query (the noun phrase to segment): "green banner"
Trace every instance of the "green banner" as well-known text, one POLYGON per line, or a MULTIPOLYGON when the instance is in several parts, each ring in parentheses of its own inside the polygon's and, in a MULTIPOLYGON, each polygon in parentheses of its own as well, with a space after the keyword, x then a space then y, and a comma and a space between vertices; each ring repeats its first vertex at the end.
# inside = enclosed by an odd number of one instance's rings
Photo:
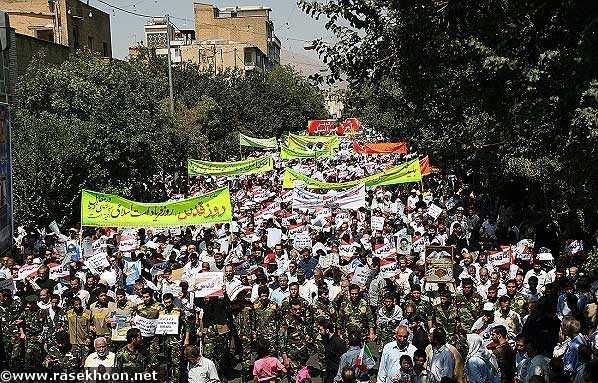
POLYGON ((255 148, 268 149, 277 149, 278 147, 277 141, 275 137, 263 139, 250 137, 243 134, 239 132, 239 140, 241 146, 247 146, 255 148))
POLYGON ((212 162, 189 159, 188 162, 188 173, 190 176, 201 175, 206 175, 210 176, 217 175, 245 175, 269 171, 273 169, 273 161, 272 154, 257 158, 234 162, 212 162))
POLYGON ((230 193, 228 188, 222 188, 206 194, 182 200, 162 203, 143 203, 130 201, 118 196, 85 190, 82 191, 81 210, 81 218, 82 226, 103 227, 153 227, 193 225, 229 222, 233 219, 230 200, 230 193))
POLYGON ((340 183, 331 183, 319 181, 306 176, 290 168, 286 167, 283 183, 283 188, 290 189, 294 187, 294 181, 299 180, 304 181, 308 189, 340 189, 352 187, 359 184, 365 183, 367 187, 386 185, 390 185, 402 183, 419 182, 422 178, 418 159, 411 161, 370 176, 356 180, 340 183))
POLYGON ((280 153, 281 159, 285 160, 305 158, 333 157, 336 154, 332 148, 328 151, 320 151, 300 149, 291 149, 285 146, 281 146, 281 151, 280 153))
POLYGON ((297 135, 290 133, 288 137, 288 147, 291 149, 316 150, 321 151, 328 151, 332 149, 337 149, 339 146, 339 141, 338 136, 303 136, 297 135))

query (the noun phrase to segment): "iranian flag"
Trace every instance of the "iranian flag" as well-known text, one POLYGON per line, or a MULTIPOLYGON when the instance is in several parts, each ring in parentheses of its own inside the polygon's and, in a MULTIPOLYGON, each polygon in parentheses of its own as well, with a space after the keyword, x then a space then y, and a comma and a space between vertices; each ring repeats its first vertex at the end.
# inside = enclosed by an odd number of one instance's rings
POLYGON ((366 359, 372 360, 373 362, 373 356, 367 344, 367 342, 364 342, 364 345, 355 363, 356 363, 356 367, 358 367, 361 371, 366 372, 368 371, 367 363, 366 359))

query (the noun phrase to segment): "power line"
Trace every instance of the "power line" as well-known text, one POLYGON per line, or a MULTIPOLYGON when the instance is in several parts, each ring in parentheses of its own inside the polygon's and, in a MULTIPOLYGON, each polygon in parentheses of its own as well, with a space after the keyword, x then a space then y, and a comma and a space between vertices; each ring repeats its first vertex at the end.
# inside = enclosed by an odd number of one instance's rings
POLYGON ((107 6, 129 14, 134 15, 140 17, 148 18, 152 18, 155 16, 147 15, 143 14, 132 11, 110 4, 102 0, 95 0, 107 6))

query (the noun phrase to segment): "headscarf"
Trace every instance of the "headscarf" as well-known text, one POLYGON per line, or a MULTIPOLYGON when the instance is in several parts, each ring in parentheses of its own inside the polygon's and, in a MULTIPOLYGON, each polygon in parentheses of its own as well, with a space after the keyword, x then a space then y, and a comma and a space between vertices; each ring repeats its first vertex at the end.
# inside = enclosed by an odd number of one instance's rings
POLYGON ((477 334, 467 334, 467 340, 469 348, 468 353, 466 359, 466 363, 471 358, 475 356, 481 358, 492 371, 492 373, 498 373, 499 369, 497 360, 495 355, 484 347, 481 336, 477 334))

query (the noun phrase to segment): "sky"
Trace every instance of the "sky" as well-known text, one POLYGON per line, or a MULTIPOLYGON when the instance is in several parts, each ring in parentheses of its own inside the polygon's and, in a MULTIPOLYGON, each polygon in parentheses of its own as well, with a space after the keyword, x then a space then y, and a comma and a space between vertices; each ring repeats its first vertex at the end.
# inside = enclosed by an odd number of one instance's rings
MULTIPOLYGON (((179 28, 184 29, 194 27, 193 0, 101 0, 89 0, 89 4, 106 12, 111 15, 112 48, 114 58, 124 59, 128 54, 128 47, 136 45, 139 41, 144 40, 143 26, 148 19, 123 12, 110 6, 116 6, 139 14, 161 16, 169 14, 173 23, 179 28)), ((297 5, 295 0, 198 0, 197 2, 211 3, 217 7, 259 5, 273 8, 270 16, 275 28, 275 33, 281 41, 283 48, 317 60, 317 55, 312 51, 307 51, 303 49, 306 40, 311 40, 321 37, 329 38, 331 34, 324 27, 324 20, 316 21, 302 11, 297 5)))

